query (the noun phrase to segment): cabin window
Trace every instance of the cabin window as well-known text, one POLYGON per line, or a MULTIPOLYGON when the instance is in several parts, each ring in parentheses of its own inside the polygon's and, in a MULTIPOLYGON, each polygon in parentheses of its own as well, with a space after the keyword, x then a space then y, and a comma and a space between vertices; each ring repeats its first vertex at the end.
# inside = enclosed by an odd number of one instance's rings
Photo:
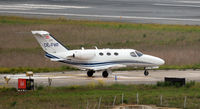
POLYGON ((98 54, 101 56, 103 56, 103 53, 101 52, 98 54))
POLYGON ((115 56, 119 55, 116 51, 114 54, 115 56))
POLYGON ((141 57, 143 54, 141 52, 137 51, 135 51, 138 56, 141 57))
POLYGON ((112 54, 108 52, 107 55, 110 56, 112 54))
POLYGON ((133 57, 137 57, 138 56, 134 53, 136 52, 132 52, 129 54, 133 57))

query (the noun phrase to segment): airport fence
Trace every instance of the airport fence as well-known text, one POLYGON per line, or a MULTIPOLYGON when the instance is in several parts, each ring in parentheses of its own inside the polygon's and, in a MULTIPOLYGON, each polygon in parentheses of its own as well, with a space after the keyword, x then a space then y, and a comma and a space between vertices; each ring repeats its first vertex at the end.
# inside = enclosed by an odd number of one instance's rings
POLYGON ((114 96, 113 95, 97 96, 92 96, 86 99, 85 98, 85 97, 79 99, 78 104, 73 108, 80 109, 110 109, 116 107, 114 106, 127 105, 154 105, 160 107, 171 107, 175 108, 194 109, 200 109, 200 96, 193 97, 189 96, 176 97, 178 96, 174 95, 172 98, 172 96, 154 95, 149 96, 145 95, 142 95, 138 93, 134 94, 131 96, 126 96, 126 93, 121 93, 123 94, 118 94, 114 96))

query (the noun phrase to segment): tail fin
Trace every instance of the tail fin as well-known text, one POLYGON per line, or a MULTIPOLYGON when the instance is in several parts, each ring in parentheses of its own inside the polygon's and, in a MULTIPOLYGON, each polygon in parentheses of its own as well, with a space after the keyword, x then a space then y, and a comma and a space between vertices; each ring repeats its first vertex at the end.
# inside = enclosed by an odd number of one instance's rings
POLYGON ((59 42, 51 35, 50 36, 49 32, 45 31, 32 31, 32 33, 39 43, 40 45, 46 53, 50 54, 55 53, 65 52, 69 50, 67 49, 59 42))

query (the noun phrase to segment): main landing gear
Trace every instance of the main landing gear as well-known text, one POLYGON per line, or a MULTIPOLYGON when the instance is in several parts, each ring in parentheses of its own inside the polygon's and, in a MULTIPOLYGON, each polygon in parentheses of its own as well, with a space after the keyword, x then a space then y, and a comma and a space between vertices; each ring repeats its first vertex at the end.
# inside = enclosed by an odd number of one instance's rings
MULTIPOLYGON (((95 72, 94 70, 88 70, 87 73, 88 77, 92 77, 95 72)), ((109 74, 107 70, 106 70, 102 72, 102 76, 105 78, 107 78, 109 74)))
POLYGON ((109 74, 108 71, 107 72, 106 70, 102 72, 102 76, 105 78, 107 78, 109 74))
POLYGON ((94 70, 91 70, 87 71, 87 73, 88 77, 92 77, 95 72, 94 70))
POLYGON ((146 76, 150 75, 149 74, 148 70, 145 69, 144 74, 146 76))

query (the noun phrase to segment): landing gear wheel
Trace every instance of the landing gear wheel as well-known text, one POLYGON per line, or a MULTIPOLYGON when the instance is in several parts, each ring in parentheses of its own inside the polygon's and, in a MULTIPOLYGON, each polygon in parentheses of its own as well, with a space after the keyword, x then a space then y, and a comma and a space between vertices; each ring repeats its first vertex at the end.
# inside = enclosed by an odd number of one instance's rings
POLYGON ((107 71, 103 71, 102 76, 105 78, 107 78, 109 74, 108 73, 107 71))
POLYGON ((92 77, 93 75, 94 72, 95 74, 95 71, 91 70, 90 69, 87 73, 88 77, 92 77))
POLYGON ((149 73, 146 69, 144 72, 145 77, 146 76, 150 75, 149 74, 149 73))

